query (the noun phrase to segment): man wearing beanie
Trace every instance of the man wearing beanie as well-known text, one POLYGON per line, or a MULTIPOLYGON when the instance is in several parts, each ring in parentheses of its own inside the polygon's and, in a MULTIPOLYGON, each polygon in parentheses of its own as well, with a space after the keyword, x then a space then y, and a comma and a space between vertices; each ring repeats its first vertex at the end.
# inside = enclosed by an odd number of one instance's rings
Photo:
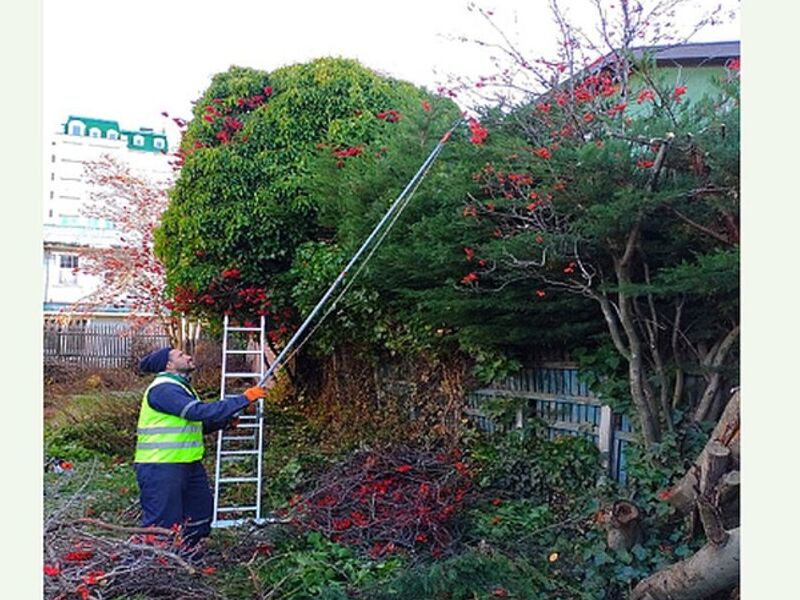
POLYGON ((213 509, 213 499, 206 472, 201 462, 204 454, 203 435, 226 427, 234 415, 266 394, 262 387, 250 387, 242 395, 204 404, 190 384, 189 375, 195 368, 192 356, 178 349, 166 347, 145 356, 140 363, 140 370, 147 373, 157 373, 156 377, 144 392, 137 429, 137 443, 134 464, 140 495, 143 527, 152 526, 169 528, 176 524, 183 527, 183 538, 189 548, 194 547, 199 540, 209 535, 213 509))

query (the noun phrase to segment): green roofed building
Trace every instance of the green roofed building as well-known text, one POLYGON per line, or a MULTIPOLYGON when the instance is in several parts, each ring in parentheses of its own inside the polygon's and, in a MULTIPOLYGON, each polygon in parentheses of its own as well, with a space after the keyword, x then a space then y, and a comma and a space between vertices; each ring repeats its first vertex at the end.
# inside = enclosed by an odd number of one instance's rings
POLYGON ((63 127, 63 134, 73 136, 85 136, 110 140, 119 140, 125 143, 128 149, 133 151, 152 152, 166 154, 168 150, 167 138, 165 134, 156 132, 150 128, 140 128, 136 130, 121 129, 117 121, 88 117, 74 116, 70 115, 63 127))

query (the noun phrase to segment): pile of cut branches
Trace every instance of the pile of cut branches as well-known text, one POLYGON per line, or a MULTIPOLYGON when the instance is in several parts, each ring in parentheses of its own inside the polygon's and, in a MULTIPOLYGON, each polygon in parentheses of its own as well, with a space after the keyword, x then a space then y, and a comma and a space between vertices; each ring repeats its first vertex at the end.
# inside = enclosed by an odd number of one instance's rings
POLYGON ((51 523, 45 534, 44 597, 52 600, 129 597, 144 595, 150 598, 216 598, 220 597, 205 581, 204 576, 213 572, 213 567, 200 567, 193 552, 184 548, 179 529, 139 528, 116 526, 93 519, 83 518, 75 520, 51 523))
POLYGON ((353 546, 376 558, 401 550, 412 551, 427 550, 435 557, 451 553, 460 536, 457 518, 465 504, 472 499, 473 489, 470 472, 459 450, 444 454, 398 447, 377 450, 359 451, 316 478, 309 492, 291 499, 289 512, 293 522, 302 528, 319 532, 335 542, 353 546))

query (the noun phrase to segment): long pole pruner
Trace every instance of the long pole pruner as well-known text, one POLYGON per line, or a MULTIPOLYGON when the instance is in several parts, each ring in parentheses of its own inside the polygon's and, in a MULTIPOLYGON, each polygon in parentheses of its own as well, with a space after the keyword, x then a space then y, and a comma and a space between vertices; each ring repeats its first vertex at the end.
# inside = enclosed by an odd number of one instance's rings
POLYGON ((261 387, 276 373, 294 347, 301 339, 307 329, 338 288, 345 280, 348 274, 383 228, 386 223, 390 221, 401 208, 408 193, 417 186, 440 153, 454 131, 463 121, 465 117, 461 116, 442 137, 418 170, 375 227, 312 310, 272 363, 257 385, 261 387))

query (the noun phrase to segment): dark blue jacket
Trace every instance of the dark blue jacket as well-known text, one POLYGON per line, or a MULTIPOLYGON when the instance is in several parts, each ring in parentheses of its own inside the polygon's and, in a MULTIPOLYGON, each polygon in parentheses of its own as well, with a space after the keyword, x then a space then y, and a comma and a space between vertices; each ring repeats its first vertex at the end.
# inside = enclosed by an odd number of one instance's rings
MULTIPOLYGON (((230 418, 250 403, 243 395, 227 398, 223 400, 208 403, 202 402, 190 394, 179 385, 162 384, 154 387, 148 392, 148 403, 153 409, 163 413, 179 416, 188 420, 203 422, 203 433, 210 433, 223 428, 227 425, 230 418)), ((169 373, 167 375, 186 386, 192 389, 188 379, 177 374, 169 373)))

